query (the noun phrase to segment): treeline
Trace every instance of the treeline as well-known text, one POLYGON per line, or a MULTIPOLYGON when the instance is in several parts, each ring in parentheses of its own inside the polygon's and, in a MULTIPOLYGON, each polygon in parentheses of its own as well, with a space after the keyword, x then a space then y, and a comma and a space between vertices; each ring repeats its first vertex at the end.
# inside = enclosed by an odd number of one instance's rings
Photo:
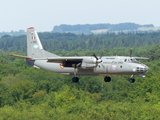
POLYGON ((149 119, 154 120, 160 119, 160 92, 159 94, 160 87, 160 48, 159 41, 160 33, 156 32, 156 33, 121 34, 117 35, 113 34, 93 35, 77 35, 69 33, 62 34, 58 33, 38 33, 46 50, 48 50, 62 56, 71 56, 78 55, 76 56, 92 55, 95 53, 98 57, 99 55, 108 56, 115 55, 128 56, 129 54, 130 48, 133 48, 133 56, 148 57, 151 59, 141 61, 150 68, 148 73, 146 74, 146 78, 142 78, 135 76, 136 80, 134 84, 130 83, 128 80, 131 76, 112 76, 112 82, 106 84, 103 80, 103 76, 79 76, 80 82, 76 84, 71 82, 72 76, 66 76, 26 66, 23 59, 11 57, 7 55, 9 53, 26 54, 26 35, 14 37, 6 36, 1 37, 0 42, 1 51, 0 52, 0 119, 4 120, 9 119, 25 119, 23 120, 34 119, 42 120, 47 119, 58 119, 62 120, 66 119, 75 120, 105 119, 110 120, 116 119, 120 120, 141 119, 149 119))
POLYGON ((115 24, 111 24, 107 23, 109 24, 88 24, 80 25, 82 24, 74 25, 69 25, 63 24, 58 26, 54 26, 53 30, 51 31, 54 32, 63 33, 67 32, 71 32, 81 34, 81 33, 88 34, 92 34, 91 30, 92 31, 93 30, 106 29, 108 31, 120 31, 127 30, 131 31, 138 30, 139 27, 154 27, 154 25, 152 24, 145 25, 141 25, 133 23, 123 23, 115 24))
MULTIPOLYGON (((160 76, 160 63, 159 56, 160 45, 153 45, 155 46, 150 46, 150 50, 147 50, 147 47, 136 48, 138 49, 135 51, 140 51, 150 55, 152 54, 150 61, 142 61, 151 68, 147 74, 146 78, 142 78, 136 77, 136 82, 133 84, 126 80, 131 76, 112 76, 112 82, 106 84, 103 80, 103 76, 80 76, 80 82, 75 84, 71 82, 72 76, 66 76, 34 68, 24 65, 24 60, 22 59, 11 57, 8 56, 1 51, 0 60, 0 119, 4 120, 7 119, 22 119, 26 120, 31 119, 37 119, 41 120, 48 119, 58 119, 62 120, 66 119, 75 120, 79 120, 83 119, 87 120, 94 119, 92 120, 100 119, 104 119, 111 120, 116 119, 120 120, 141 119, 160 119, 160 99, 159 88, 160 84, 159 80, 160 76)), ((113 54, 116 52, 123 55, 128 53, 129 48, 116 48, 112 49, 108 49, 108 53, 113 54)), ((76 54, 85 55, 87 52, 99 54, 102 52, 100 51, 80 51, 76 54)), ((75 51, 70 51, 72 52, 67 52, 68 55, 72 55, 75 51)), ((134 55, 138 55, 138 52, 134 52, 134 55)))
POLYGON ((24 30, 14 31, 13 30, 9 32, 0 32, 0 37, 3 36, 8 35, 15 36, 19 36, 25 34, 25 31, 24 30))
MULTIPOLYGON (((104 34, 98 35, 86 35, 80 34, 82 35, 77 35, 70 33, 62 33, 64 34, 58 33, 52 33, 46 32, 44 33, 39 33, 39 36, 45 49, 51 51, 51 52, 58 51, 63 51, 90 50, 96 50, 109 49, 123 47, 140 47, 157 44, 160 44, 160 32, 146 33, 135 33, 137 34, 132 33, 124 34, 123 32, 117 35, 113 33, 104 34)), ((26 52, 26 47, 27 49, 26 42, 26 35, 16 36, 10 36, 5 35, 0 38, 0 49, 5 51, 14 52, 18 52, 16 51, 22 52, 26 52)))

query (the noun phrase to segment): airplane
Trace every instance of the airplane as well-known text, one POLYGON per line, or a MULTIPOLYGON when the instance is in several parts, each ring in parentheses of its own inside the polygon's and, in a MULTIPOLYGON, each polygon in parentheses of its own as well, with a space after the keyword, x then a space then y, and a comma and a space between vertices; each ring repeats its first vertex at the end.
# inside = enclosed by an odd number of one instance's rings
POLYGON ((149 58, 141 57, 121 56, 102 56, 98 57, 94 54, 93 56, 80 56, 62 57, 44 50, 38 35, 34 27, 31 27, 27 29, 27 56, 23 56, 14 54, 8 54, 11 56, 22 58, 26 60, 25 64, 36 68, 42 69, 53 72, 58 73, 65 75, 73 75, 72 82, 76 82, 75 83, 79 82, 79 78, 77 76, 83 75, 100 76, 105 76, 104 79, 105 82, 110 82, 111 80, 110 74, 111 75, 129 75, 131 76, 129 80, 132 83, 136 82, 134 76, 136 75, 140 77, 145 77, 145 75, 148 71, 149 67, 146 65, 136 60, 137 59, 147 59, 149 58))

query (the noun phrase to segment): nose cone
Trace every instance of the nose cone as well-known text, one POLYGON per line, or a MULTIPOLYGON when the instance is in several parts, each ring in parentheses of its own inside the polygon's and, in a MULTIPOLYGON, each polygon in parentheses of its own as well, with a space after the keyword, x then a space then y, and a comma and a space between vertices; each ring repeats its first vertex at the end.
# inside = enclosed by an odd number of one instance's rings
POLYGON ((144 72, 147 73, 149 69, 149 67, 145 65, 144 72))
POLYGON ((140 73, 147 73, 149 69, 149 67, 143 64, 139 65, 137 67, 137 72, 140 73))
POLYGON ((143 68, 143 72, 146 73, 148 72, 149 68, 149 67, 143 64, 142 63, 143 68))

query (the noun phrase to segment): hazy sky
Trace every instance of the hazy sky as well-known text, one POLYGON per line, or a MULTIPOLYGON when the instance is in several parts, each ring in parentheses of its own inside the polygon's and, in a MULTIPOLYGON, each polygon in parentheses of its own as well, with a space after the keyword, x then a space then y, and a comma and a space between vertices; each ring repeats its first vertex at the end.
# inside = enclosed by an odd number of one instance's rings
POLYGON ((156 27, 160 26, 160 0, 0 0, 0 32, 5 31, 9 32, 10 30, 17 31, 21 29, 24 30, 29 27, 35 27, 38 32, 43 31, 51 31, 55 25, 65 24, 69 24, 73 25, 78 24, 87 24, 108 23, 115 24, 127 22, 133 22, 139 24, 152 24, 156 27))

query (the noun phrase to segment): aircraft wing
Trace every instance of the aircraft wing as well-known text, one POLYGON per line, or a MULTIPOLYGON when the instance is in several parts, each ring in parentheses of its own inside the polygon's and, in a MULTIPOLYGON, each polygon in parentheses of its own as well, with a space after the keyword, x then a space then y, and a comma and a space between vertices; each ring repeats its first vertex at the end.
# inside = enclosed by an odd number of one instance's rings
POLYGON ((142 57, 133 57, 136 59, 148 59, 150 58, 142 57))
POLYGON ((83 59, 83 57, 49 57, 45 58, 31 58, 34 60, 47 60, 47 62, 61 63, 66 62, 81 62, 83 59))
POLYGON ((38 58, 33 58, 26 56, 19 55, 13 54, 9 54, 9 56, 12 56, 25 59, 36 60, 47 60, 47 62, 63 63, 64 62, 81 62, 83 59, 83 57, 52 57, 38 58))

